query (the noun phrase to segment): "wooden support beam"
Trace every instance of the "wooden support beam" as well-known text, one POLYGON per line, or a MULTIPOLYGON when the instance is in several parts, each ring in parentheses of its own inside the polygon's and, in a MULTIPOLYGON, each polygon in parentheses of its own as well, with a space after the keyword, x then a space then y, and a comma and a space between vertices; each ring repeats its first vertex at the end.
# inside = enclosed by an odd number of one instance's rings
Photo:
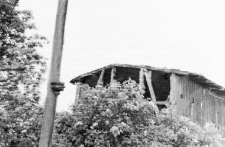
POLYGON ((168 108, 170 106, 170 102, 168 101, 156 101, 156 103, 154 104, 159 105, 164 105, 168 108))
POLYGON ((151 101, 148 102, 152 108, 155 112, 156 116, 157 117, 159 113, 159 111, 158 107, 155 102, 151 101))
POLYGON ((152 72, 147 70, 148 69, 144 69, 144 75, 145 75, 148 86, 153 103, 154 102, 156 102, 156 98, 153 87, 152 82, 152 72))
MULTIPOLYGON (((170 90, 169 101, 171 104, 170 109, 170 113, 174 115, 177 115, 179 111, 178 110, 178 105, 177 103, 179 102, 177 102, 180 96, 179 90, 180 91, 179 77, 177 77, 175 73, 172 73, 170 76, 170 90)), ((194 110, 194 107, 193 108, 194 110)), ((194 116, 193 117, 194 119, 194 116)))
POLYGON ((52 83, 55 82, 59 82, 61 65, 62 52, 63 48, 64 36, 64 32, 66 17, 67 10, 68 0, 59 0, 58 2, 58 6, 56 19, 55 30, 54 34, 53 45, 51 61, 49 76, 48 82, 47 85, 47 94, 45 102, 43 119, 40 138, 39 147, 50 147, 51 145, 52 136, 54 125, 57 97, 58 96, 52 88, 52 83))
POLYGON ((120 86, 120 82, 119 84, 115 78, 116 71, 116 67, 112 67, 111 74, 110 87, 113 88, 119 88, 120 86))
POLYGON ((98 80, 97 85, 103 85, 103 79, 105 71, 105 70, 104 68, 101 72, 101 74, 98 80))
POLYGON ((145 93, 145 89, 144 80, 144 70, 145 69, 141 68, 139 74, 139 88, 143 95, 145 93))
POLYGON ((110 83, 114 83, 115 81, 114 76, 115 78, 116 68, 117 67, 112 67, 111 74, 111 78, 110 83))
POLYGON ((75 102, 75 106, 76 104, 77 106, 78 102, 80 95, 80 91, 81 83, 79 82, 77 83, 76 84, 76 89, 75 102))

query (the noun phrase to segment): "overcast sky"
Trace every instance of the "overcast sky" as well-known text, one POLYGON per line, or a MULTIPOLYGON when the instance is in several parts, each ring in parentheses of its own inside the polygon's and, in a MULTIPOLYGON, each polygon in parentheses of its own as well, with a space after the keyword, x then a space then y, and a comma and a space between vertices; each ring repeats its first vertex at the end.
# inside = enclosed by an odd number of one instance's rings
MULTIPOLYGON (((74 101, 75 95, 75 86, 68 84, 70 80, 79 75, 104 66, 115 63, 140 64, 158 67, 175 68, 191 72, 202 74, 209 79, 225 87, 225 56, 225 1, 221 0, 69 0, 65 34, 65 38, 62 64, 61 71, 61 81, 66 82, 66 90, 58 97, 57 111, 68 110, 68 106, 74 101)), ((57 4, 58 0, 20 0, 20 9, 27 9, 32 11, 38 28, 38 33, 45 36, 49 39, 50 44, 41 50, 44 56, 50 58, 55 23, 57 4)), ((44 95, 46 87, 42 90, 44 95)), ((43 96, 42 103, 43 103, 45 96, 43 96)))

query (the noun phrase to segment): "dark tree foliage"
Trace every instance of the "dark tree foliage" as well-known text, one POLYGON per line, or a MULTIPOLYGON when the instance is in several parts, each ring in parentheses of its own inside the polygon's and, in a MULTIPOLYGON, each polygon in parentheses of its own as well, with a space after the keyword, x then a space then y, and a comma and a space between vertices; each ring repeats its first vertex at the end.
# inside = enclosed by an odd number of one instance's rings
POLYGON ((0 147, 14 147, 37 146, 39 133, 42 110, 38 104, 40 96, 39 86, 43 79, 43 74, 46 68, 46 64, 45 60, 37 51, 37 49, 41 48, 45 42, 47 44, 46 38, 36 34, 32 35, 28 35, 27 31, 36 29, 34 24, 31 22, 32 16, 31 11, 19 11, 14 8, 18 2, 18 0, 14 1, 2 0, 0 2, 0 147))

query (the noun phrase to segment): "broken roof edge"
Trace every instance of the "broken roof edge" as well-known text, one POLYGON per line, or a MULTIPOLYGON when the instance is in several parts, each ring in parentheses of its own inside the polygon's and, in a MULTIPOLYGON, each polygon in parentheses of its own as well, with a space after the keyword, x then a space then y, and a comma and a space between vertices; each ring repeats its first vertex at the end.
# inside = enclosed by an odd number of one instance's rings
POLYGON ((185 71, 182 71, 178 69, 159 68, 150 66, 142 65, 137 65, 123 64, 119 64, 115 63, 117 64, 111 64, 103 67, 81 75, 74 78, 69 82, 73 84, 74 84, 80 81, 80 79, 95 73, 99 72, 104 69, 115 67, 119 67, 134 68, 147 68, 145 69, 160 71, 168 73, 173 73, 179 75, 188 76, 192 76, 190 77, 201 79, 205 84, 210 85, 212 85, 207 87, 223 91, 225 95, 225 88, 213 82, 206 78, 202 75, 201 74, 193 73, 185 71))
MULTIPOLYGON (((136 65, 124 64, 120 64, 116 63, 118 64, 111 64, 95 70, 91 71, 76 77, 71 80, 70 83, 74 84, 75 83, 82 78, 86 76, 88 76, 92 74, 96 73, 104 69, 110 68, 112 67, 116 67, 114 66, 118 67, 139 68, 145 68, 147 69, 160 71, 168 73, 173 73, 181 75, 189 75, 190 73, 186 71, 183 71, 176 69, 159 68, 150 66, 142 65, 136 65)), ((196 73, 191 73, 194 74, 196 73)), ((198 75, 200 74, 195 74, 198 75)), ((200 76, 202 76, 201 74, 200 76)))

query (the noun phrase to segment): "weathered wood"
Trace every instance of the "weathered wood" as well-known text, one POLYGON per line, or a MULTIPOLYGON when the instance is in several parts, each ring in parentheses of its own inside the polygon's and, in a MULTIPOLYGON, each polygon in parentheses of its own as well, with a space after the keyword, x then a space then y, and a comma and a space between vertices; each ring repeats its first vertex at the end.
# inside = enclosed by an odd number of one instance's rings
POLYGON ((210 96, 209 98, 207 94, 207 106, 206 104, 207 110, 207 122, 204 123, 211 122, 210 113, 211 112, 210 107, 210 96))
POLYGON ((103 85, 103 79, 105 71, 105 70, 104 68, 101 72, 100 76, 98 80, 97 85, 103 85))
POLYGON ((152 82, 152 72, 145 69, 144 71, 144 75, 145 75, 148 86, 150 92, 151 98, 153 102, 156 102, 156 98, 153 87, 152 82))
POLYGON ((197 85, 194 84, 194 88, 195 90, 194 94, 195 98, 194 109, 194 122, 198 123, 199 113, 199 101, 198 90, 196 89, 198 89, 197 85))
POLYGON ((222 115, 221 113, 222 117, 222 127, 225 131, 225 101, 223 101, 222 104, 222 109, 221 107, 222 115))
MULTIPOLYGON (((193 99, 191 95, 192 90, 190 88, 188 91, 188 95, 187 96, 188 102, 187 103, 189 104, 187 108, 188 116, 190 119, 191 117, 191 113, 192 103, 192 99, 193 99)), ((191 83, 188 83, 188 87, 191 87, 191 83)))
POLYGON ((209 119, 209 122, 213 122, 212 113, 213 113, 212 104, 212 99, 210 95, 208 101, 209 109, 208 107, 209 111, 209 115, 208 113, 209 117, 208 115, 209 119))
POLYGON ((209 94, 215 98, 219 99, 220 100, 225 100, 224 98, 217 96, 211 92, 211 88, 209 91, 209 94))
POLYGON ((177 92, 178 86, 177 79, 175 74, 171 74, 170 77, 170 90, 169 101, 171 104, 170 109, 172 114, 176 114, 177 112, 177 100, 178 90, 177 92))
POLYGON ((145 91, 144 78, 144 69, 142 68, 140 68, 139 77, 139 88, 142 93, 146 92, 145 91))
POLYGON ((148 103, 152 108, 154 111, 156 115, 157 117, 159 113, 159 111, 158 107, 155 102, 151 101, 148 102, 148 103))
POLYGON ((110 82, 111 84, 115 82, 115 79, 114 79, 116 72, 116 67, 112 67, 111 74, 111 78, 110 82))
POLYGON ((82 78, 98 72, 104 69, 108 69, 114 67, 118 67, 133 68, 139 68, 137 69, 144 68, 150 70, 163 71, 161 72, 170 73, 175 73, 183 75, 189 75, 189 73, 185 71, 176 70, 174 69, 158 68, 149 66, 137 65, 121 64, 113 64, 106 66, 92 71, 81 75, 71 80, 70 82, 73 83, 77 82, 78 80, 82 78))
POLYGON ((194 119, 194 104, 195 98, 193 97, 191 104, 191 117, 193 121, 194 119))
POLYGON ((223 118, 223 129, 225 129, 225 101, 223 101, 223 110, 222 108, 223 116, 222 114, 223 118))
POLYGON ((216 117, 215 113, 216 115, 215 104, 215 99, 211 99, 211 106, 212 108, 211 119, 214 124, 216 123, 215 119, 216 121, 216 117))
POLYGON ((202 88, 203 92, 202 92, 204 97, 201 98, 202 104, 201 110, 202 114, 202 126, 204 126, 206 121, 206 112, 205 108, 206 102, 206 97, 204 93, 204 90, 202 88))
POLYGON ((205 98, 202 97, 204 97, 203 90, 201 87, 199 95, 200 105, 199 112, 200 110, 200 125, 203 126, 204 122, 204 102, 205 98))
POLYGON ((158 105, 164 105, 168 108, 170 105, 169 101, 156 101, 155 104, 158 105))
POLYGON ((80 91, 81 83, 79 82, 77 83, 76 84, 76 90, 75 101, 75 105, 79 104, 78 103, 78 101, 80 97, 80 91))
POLYGON ((223 101, 221 100, 219 100, 219 104, 217 105, 219 105, 218 110, 219 114, 218 115, 219 121, 218 119, 219 123, 219 128, 222 128, 222 121, 223 123, 222 117, 223 119, 222 112, 222 105, 223 101))
POLYGON ((215 122, 217 129, 219 126, 219 117, 218 104, 218 99, 215 99, 215 122))
POLYGON ((50 70, 47 88, 47 95, 45 103, 43 121, 41 130, 41 134, 40 138, 39 147, 50 147, 51 143, 53 130, 56 106, 57 95, 52 91, 51 87, 51 83, 54 82, 58 82, 60 77, 61 60, 62 56, 64 37, 64 32, 66 17, 67 10, 68 0, 59 0, 58 3, 58 8, 57 12, 55 30, 53 42, 53 46, 51 62, 50 70))
POLYGON ((182 84, 183 86, 182 81, 180 78, 180 77, 177 76, 177 80, 179 85, 177 88, 177 95, 178 93, 177 100, 177 108, 178 106, 177 113, 178 115, 182 115, 183 108, 184 106, 183 107, 182 102, 181 95, 183 95, 183 89, 182 84))

